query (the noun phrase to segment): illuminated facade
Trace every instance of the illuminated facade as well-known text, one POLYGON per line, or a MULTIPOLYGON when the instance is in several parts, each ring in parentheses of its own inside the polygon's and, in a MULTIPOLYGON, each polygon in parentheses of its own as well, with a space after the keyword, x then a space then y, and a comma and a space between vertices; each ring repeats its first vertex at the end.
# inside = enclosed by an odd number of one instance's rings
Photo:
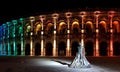
POLYGON ((77 46, 80 41, 85 48, 87 57, 88 56, 120 56, 120 12, 114 11, 85 11, 87 12, 82 11, 80 12, 72 12, 60 13, 56 13, 52 14, 35 16, 31 16, 27 18, 21 18, 17 20, 12 20, 11 22, 7 22, 1 25, 0 28, 0 55, 9 55, 7 56, 16 55, 27 56, 25 55, 35 56, 75 56, 77 51, 77 46))

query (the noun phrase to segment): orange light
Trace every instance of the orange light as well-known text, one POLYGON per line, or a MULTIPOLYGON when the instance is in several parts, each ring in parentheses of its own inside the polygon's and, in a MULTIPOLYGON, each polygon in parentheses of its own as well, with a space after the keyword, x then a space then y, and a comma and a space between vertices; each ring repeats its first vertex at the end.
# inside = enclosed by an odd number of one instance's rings
POLYGON ((111 38, 110 43, 110 56, 114 55, 113 54, 113 40, 111 38))
POLYGON ((113 33, 113 29, 110 29, 110 32, 113 33))
POLYGON ((56 56, 56 40, 54 38, 53 45, 53 56, 56 56))
POLYGON ((96 54, 94 55, 99 56, 99 46, 98 39, 96 39, 96 54))

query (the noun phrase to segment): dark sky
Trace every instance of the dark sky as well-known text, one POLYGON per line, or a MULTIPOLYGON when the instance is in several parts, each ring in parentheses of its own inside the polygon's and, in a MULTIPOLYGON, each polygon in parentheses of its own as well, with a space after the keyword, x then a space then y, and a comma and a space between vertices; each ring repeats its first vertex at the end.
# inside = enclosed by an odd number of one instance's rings
POLYGON ((70 11, 75 10, 73 11, 77 10, 76 11, 80 9, 91 9, 91 7, 94 11, 94 9, 109 8, 119 8, 120 4, 117 0, 13 0, 15 1, 11 0, 1 0, 0 3, 0 24, 2 24, 8 21, 10 21, 14 19, 18 19, 22 17, 28 17, 33 15, 37 15, 49 13, 59 12, 66 11, 70 11))

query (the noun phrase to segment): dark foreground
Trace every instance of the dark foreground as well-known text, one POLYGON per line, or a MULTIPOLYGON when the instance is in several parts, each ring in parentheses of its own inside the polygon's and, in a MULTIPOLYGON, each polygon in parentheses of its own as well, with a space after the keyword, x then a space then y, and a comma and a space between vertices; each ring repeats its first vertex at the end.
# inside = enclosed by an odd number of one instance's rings
POLYGON ((9 57, 11 56, 8 57, 4 56, 0 56, 0 72, 120 72, 120 57, 87 57, 88 60, 91 64, 91 68, 88 68, 84 69, 86 68, 79 69, 69 68, 69 64, 71 63, 74 58, 75 57, 43 57, 37 56, 33 57, 25 56, 24 57, 20 56, 13 56, 9 57))

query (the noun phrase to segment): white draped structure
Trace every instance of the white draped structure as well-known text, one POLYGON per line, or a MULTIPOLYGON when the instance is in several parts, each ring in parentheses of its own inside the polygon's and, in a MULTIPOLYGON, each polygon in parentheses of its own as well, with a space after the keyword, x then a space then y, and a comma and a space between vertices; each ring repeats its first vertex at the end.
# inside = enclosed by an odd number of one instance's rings
POLYGON ((90 68, 91 67, 89 62, 88 61, 85 56, 85 48, 82 46, 81 45, 79 42, 78 51, 76 54, 76 57, 75 58, 71 64, 70 67, 73 68, 90 68))

